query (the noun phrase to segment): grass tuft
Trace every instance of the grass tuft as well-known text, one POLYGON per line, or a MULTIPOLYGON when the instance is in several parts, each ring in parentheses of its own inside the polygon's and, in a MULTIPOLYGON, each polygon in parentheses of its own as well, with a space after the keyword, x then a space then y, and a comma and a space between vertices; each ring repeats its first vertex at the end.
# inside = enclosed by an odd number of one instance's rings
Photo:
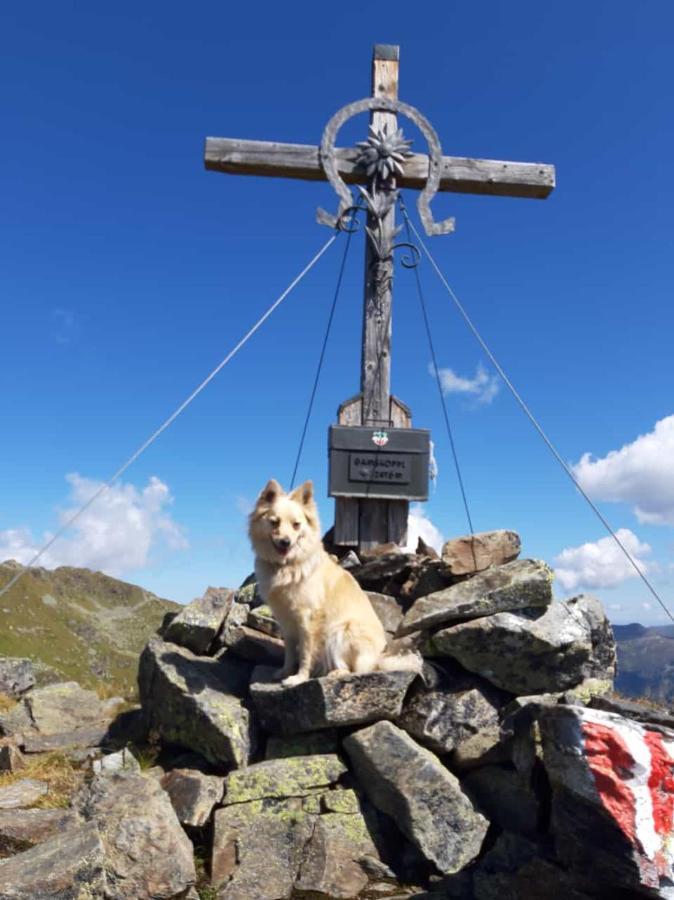
POLYGON ((26 766, 14 773, 0 773, 0 788, 9 786, 23 779, 29 778, 44 782, 48 785, 49 791, 34 804, 34 808, 50 809, 67 807, 71 799, 83 780, 83 773, 75 767, 63 752, 44 753, 24 756, 26 766))
POLYGON ((0 693, 0 713, 5 713, 9 711, 17 705, 17 701, 11 697, 1 692, 0 693))

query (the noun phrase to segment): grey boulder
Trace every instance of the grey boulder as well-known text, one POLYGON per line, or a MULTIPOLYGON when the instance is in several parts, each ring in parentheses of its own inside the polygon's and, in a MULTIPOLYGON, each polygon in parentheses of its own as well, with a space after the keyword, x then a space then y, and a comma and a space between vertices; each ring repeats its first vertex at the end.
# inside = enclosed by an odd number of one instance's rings
POLYGON ((442 872, 447 874, 459 871, 478 855, 489 823, 474 807, 456 779, 429 750, 421 747, 406 733, 391 723, 383 721, 351 734, 342 742, 358 781, 371 802, 381 811, 393 818, 402 832, 442 872))
POLYGON ((612 682, 615 670, 615 644, 611 629, 600 602, 594 597, 584 595, 565 602, 555 602, 545 609, 536 608, 500 613, 484 618, 458 624, 439 631, 430 638, 424 650, 424 655, 453 657, 466 669, 485 678, 497 687, 515 694, 528 694, 563 691, 591 680, 608 687, 612 682))
POLYGON ((83 818, 98 828, 102 844, 107 882, 106 900, 155 900, 159 898, 182 898, 196 880, 192 845, 181 827, 168 797, 155 779, 131 773, 123 773, 95 777, 78 799, 78 811, 83 818))
POLYGON ((248 671, 245 664, 226 656, 218 660, 198 657, 187 650, 155 638, 150 641, 141 655, 139 670, 139 685, 141 702, 150 728, 156 729, 164 740, 197 752, 212 764, 219 767, 239 766, 247 764, 254 747, 254 728, 251 714, 240 698, 245 689, 248 671))
POLYGON ((487 681, 446 661, 443 665, 437 665, 432 675, 433 683, 428 686, 419 680, 411 689, 397 724, 423 744, 438 753, 459 752, 465 757, 481 757, 500 742, 500 709, 510 700, 510 695, 498 690, 487 681))
POLYGON ((64 832, 32 848, 0 862, 0 899, 5 900, 112 900, 113 894, 108 893, 104 861, 104 851, 98 828, 91 823, 64 832))
POLYGON ((215 806, 222 801, 224 790, 224 778, 220 776, 209 775, 193 769, 174 769, 160 777, 160 784, 170 797, 171 802, 181 824, 193 827, 203 827, 209 820, 215 806))

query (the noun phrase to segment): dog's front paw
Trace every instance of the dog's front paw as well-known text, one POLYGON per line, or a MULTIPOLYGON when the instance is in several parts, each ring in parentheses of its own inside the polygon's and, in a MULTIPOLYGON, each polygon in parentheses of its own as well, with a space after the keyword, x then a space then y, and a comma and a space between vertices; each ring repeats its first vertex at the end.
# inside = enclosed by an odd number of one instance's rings
POLYGON ((285 686, 294 686, 303 683, 307 681, 309 676, 303 673, 299 673, 282 679, 282 684, 285 686))
POLYGON ((271 675, 271 680, 284 682, 290 674, 288 669, 283 667, 274 671, 271 675))

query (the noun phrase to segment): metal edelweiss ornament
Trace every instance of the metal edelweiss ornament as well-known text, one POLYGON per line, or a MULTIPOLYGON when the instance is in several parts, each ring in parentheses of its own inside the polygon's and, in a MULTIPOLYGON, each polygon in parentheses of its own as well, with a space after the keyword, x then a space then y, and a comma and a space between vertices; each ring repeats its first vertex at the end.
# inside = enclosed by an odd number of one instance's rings
POLYGON ((396 129, 394 133, 389 134, 386 124, 381 130, 369 125, 369 137, 364 141, 358 142, 357 146, 360 150, 356 159, 357 164, 365 169, 368 177, 378 176, 382 180, 386 180, 392 177, 403 175, 403 162, 413 155, 409 148, 413 142, 404 138, 402 129, 396 129))

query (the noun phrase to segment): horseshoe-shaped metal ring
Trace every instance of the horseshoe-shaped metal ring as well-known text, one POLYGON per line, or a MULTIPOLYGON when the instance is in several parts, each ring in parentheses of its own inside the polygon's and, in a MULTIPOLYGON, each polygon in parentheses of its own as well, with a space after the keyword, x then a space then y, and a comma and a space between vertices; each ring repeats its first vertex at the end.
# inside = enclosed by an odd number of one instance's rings
POLYGON ((349 104, 341 108, 329 121, 324 130, 319 150, 319 160, 330 183, 340 198, 339 209, 336 216, 328 213, 320 207, 317 212, 318 223, 336 227, 340 218, 348 207, 353 206, 353 198, 350 190, 339 174, 335 152, 335 141, 339 130, 347 120, 360 113, 368 111, 381 111, 401 114, 414 123, 426 138, 429 150, 429 168, 426 183, 417 201, 418 212, 427 235, 445 234, 454 230, 454 217, 436 223, 430 210, 430 204, 439 188, 442 164, 442 150, 437 134, 428 120, 415 107, 397 100, 370 97, 349 104))

